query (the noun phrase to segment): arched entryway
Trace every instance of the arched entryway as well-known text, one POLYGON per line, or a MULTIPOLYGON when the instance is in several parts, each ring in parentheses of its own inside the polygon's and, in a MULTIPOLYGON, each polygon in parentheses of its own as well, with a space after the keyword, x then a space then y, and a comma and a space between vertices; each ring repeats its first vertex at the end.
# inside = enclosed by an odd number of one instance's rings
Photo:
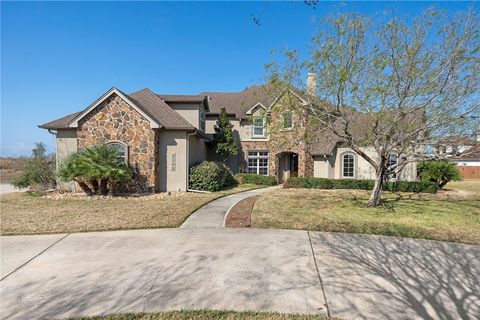
POLYGON ((298 154, 293 152, 282 152, 277 155, 278 160, 278 164, 277 177, 279 183, 283 183, 287 179, 290 177, 298 177, 298 154))

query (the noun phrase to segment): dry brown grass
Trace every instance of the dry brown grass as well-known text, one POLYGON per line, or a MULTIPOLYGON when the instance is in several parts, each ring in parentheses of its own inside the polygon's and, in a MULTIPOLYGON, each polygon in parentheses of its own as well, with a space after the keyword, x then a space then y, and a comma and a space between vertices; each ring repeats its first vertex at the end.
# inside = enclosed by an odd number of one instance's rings
POLYGON ((14 179, 22 174, 22 171, 19 171, 15 169, 0 169, 0 183, 3 184, 10 184, 14 179))
POLYGON ((62 233, 129 229, 178 227, 192 212, 212 200, 222 196, 259 187, 252 185, 241 185, 229 190, 209 194, 189 193, 178 196, 171 196, 160 199, 156 196, 136 198, 115 197, 111 198, 80 198, 52 199, 40 197, 25 193, 14 193, 0 196, 1 209, 0 216, 0 229, 2 235, 37 234, 62 233))
POLYGON ((246 311, 242 312, 207 310, 183 310, 179 311, 172 311, 156 313, 119 314, 115 315, 89 317, 69 318, 72 320, 322 320, 327 318, 317 315, 282 314, 281 313, 259 312, 250 312, 246 311))
POLYGON ((443 191, 436 195, 384 192, 384 206, 380 208, 366 208, 369 193, 361 190, 327 190, 305 189, 280 189, 262 194, 256 203, 252 215, 252 227, 298 229, 324 231, 378 234, 459 242, 473 244, 480 244, 480 181, 464 183, 461 182, 447 185, 452 191, 443 191))

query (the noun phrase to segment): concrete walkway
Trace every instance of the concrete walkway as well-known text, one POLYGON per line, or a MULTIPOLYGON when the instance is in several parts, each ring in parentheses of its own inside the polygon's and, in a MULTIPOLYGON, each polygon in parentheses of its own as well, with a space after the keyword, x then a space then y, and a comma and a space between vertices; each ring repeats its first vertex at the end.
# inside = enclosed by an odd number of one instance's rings
POLYGON ((272 190, 279 187, 271 187, 267 188, 264 188, 252 190, 231 195, 214 200, 201 208, 194 213, 182 224, 180 228, 219 228, 224 227, 224 220, 225 216, 231 207, 240 201, 246 198, 260 194, 264 192, 272 190))
POLYGON ((4 194, 16 192, 24 192, 28 190, 28 188, 24 188, 20 189, 15 188, 13 185, 9 184, 0 184, 0 194, 4 194))
POLYGON ((283 230, 241 229, 184 228, 178 229, 138 230, 60 235, 1 237, 1 275, 3 279, 0 283, 0 318, 5 319, 63 318, 70 316, 130 312, 209 308, 214 309, 271 311, 316 314, 347 319, 477 319, 480 312, 480 247, 432 241, 376 236, 283 230))

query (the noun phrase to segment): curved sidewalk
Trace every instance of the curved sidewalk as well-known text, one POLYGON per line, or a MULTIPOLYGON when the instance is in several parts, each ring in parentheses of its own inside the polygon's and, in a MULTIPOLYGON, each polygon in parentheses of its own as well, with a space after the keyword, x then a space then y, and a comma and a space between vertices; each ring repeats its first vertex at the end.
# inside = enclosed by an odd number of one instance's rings
POLYGON ((268 187, 259 189, 251 190, 227 196, 217 199, 205 205, 196 211, 182 224, 180 228, 222 228, 224 225, 224 219, 226 214, 233 205, 246 198, 277 188, 278 187, 268 187))

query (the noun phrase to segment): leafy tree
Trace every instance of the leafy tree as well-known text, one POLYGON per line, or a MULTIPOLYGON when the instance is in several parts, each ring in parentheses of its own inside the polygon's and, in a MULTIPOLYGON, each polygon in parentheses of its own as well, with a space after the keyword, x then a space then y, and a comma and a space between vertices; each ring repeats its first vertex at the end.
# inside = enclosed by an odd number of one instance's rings
POLYGON ((375 169, 376 181, 367 205, 378 206, 381 202, 381 193, 390 169, 399 171, 409 163, 425 159, 436 151, 431 148, 443 137, 453 134, 467 134, 473 132, 478 125, 480 106, 480 44, 479 14, 475 11, 461 12, 453 17, 429 10, 407 22, 395 17, 385 21, 372 21, 367 17, 355 14, 343 14, 329 17, 320 28, 321 32, 314 36, 311 43, 311 57, 302 62, 295 51, 287 51, 282 64, 274 63, 267 65, 271 82, 281 90, 294 87, 307 91, 306 103, 298 106, 319 124, 320 129, 330 132, 368 162, 375 169), (302 75, 308 71, 316 74, 318 80, 316 88, 306 88, 302 75), (399 163, 389 168, 388 157, 393 153, 398 155, 399 163), (364 152, 365 145, 374 148, 374 155, 364 152), (358 128, 360 122, 363 128, 358 128))
POLYGON ((130 169, 123 161, 116 147, 109 145, 96 145, 73 154, 63 162, 58 171, 59 178, 64 181, 75 181, 87 195, 106 195, 110 192, 113 192, 117 184, 131 180, 132 174, 130 169))
POLYGON ((229 155, 236 155, 238 152, 238 146, 235 139, 233 131, 233 126, 228 119, 228 115, 225 108, 222 108, 220 114, 219 118, 216 124, 214 138, 214 142, 216 153, 221 155, 225 161, 229 155))
POLYGON ((453 163, 447 160, 439 160, 435 161, 422 161, 419 166, 419 170, 421 179, 425 181, 430 181, 436 183, 437 187, 441 189, 450 181, 458 181, 462 179, 462 177, 459 171, 457 166, 453 163))
POLYGON ((46 147, 43 142, 36 143, 32 153, 32 157, 27 160, 22 174, 13 180, 12 184, 18 188, 22 188, 31 187, 45 190, 46 189, 54 188, 56 184, 55 178, 54 167, 55 165, 52 157, 48 157, 46 154, 46 147))

